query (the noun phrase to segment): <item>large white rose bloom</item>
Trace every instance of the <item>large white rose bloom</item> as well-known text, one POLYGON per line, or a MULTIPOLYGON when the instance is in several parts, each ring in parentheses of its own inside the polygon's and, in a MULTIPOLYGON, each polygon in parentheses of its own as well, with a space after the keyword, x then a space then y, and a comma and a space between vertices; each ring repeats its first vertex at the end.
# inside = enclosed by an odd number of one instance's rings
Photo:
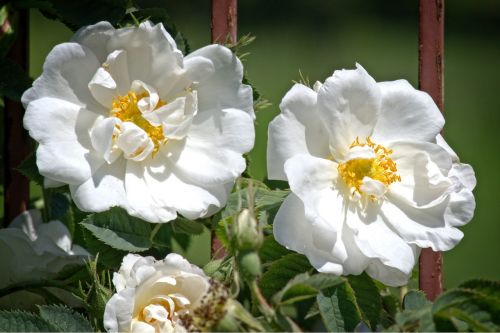
POLYGON ((143 23, 138 27, 115 29, 105 21, 77 31, 71 42, 58 45, 47 56, 42 74, 22 97, 22 103, 27 107, 24 123, 30 134, 39 144, 37 151, 37 164, 41 174, 46 177, 46 187, 68 184, 77 207, 85 211, 100 212, 115 206, 124 207, 130 214, 152 222, 165 222, 175 218, 177 212, 192 219, 211 215, 224 205, 235 180, 246 168, 242 154, 252 149, 254 142, 252 87, 242 84, 243 70, 242 64, 230 50, 220 45, 211 45, 200 49, 184 57, 162 24, 143 23))
POLYGON ((104 315, 104 328, 110 332, 142 332, 149 333, 186 332, 185 328, 180 320, 180 316, 188 314, 199 305, 210 286, 209 279, 200 268, 191 264, 181 256, 177 254, 168 254, 164 260, 157 261, 152 257, 144 257, 134 254, 130 254, 124 257, 119 273, 114 273, 113 282, 117 292, 107 303, 104 315))
POLYGON ((267 156, 269 179, 288 180, 292 193, 285 200, 274 221, 274 234, 277 241, 289 248, 307 256, 312 265, 320 271, 337 274, 358 274, 365 271, 372 277, 388 285, 397 286, 406 283, 416 262, 421 248, 431 248, 436 251, 445 251, 454 247, 464 235, 456 228, 470 222, 475 208, 475 202, 472 192, 476 182, 474 172, 469 165, 460 163, 456 155, 439 134, 444 124, 444 118, 429 95, 415 89, 405 80, 378 83, 358 64, 356 70, 338 70, 322 84, 317 82, 313 89, 297 83, 286 95, 280 105, 281 113, 270 124, 267 156))
MULTIPOLYGON (((2 256, 2 268, 0 272, 0 289, 9 287, 11 285, 31 281, 40 281, 53 278, 67 266, 78 265, 83 265, 85 260, 91 255, 83 248, 73 244, 69 230, 61 221, 54 220, 44 224, 39 210, 28 210, 18 216, 9 224, 8 228, 0 229, 0 252, 2 256)), ((24 290, 0 298, 0 307, 11 307, 28 308, 32 307, 37 303, 42 303, 44 299, 37 295, 24 290)), ((74 297, 65 295, 60 289, 50 290, 67 299, 73 299, 69 302, 75 303, 74 297)))

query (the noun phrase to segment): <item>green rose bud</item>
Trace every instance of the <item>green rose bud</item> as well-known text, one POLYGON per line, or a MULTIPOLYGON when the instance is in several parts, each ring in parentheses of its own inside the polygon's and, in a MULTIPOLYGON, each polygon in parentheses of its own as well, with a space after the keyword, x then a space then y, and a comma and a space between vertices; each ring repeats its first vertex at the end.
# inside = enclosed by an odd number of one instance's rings
POLYGON ((237 218, 236 225, 236 245, 239 250, 245 251, 258 250, 262 244, 263 240, 263 236, 261 231, 255 218, 248 209, 243 209, 240 213, 237 218))

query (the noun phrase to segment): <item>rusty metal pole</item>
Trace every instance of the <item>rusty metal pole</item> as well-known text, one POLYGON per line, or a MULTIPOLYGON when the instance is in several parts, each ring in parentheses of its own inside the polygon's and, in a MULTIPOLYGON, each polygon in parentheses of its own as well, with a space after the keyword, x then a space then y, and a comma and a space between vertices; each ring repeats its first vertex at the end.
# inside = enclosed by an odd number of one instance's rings
MULTIPOLYGON (((5 170, 4 181, 4 191, 5 195, 4 210, 4 227, 18 215, 28 208, 29 198, 29 180, 14 169, 26 158, 28 151, 28 140, 26 131, 23 128, 23 121, 24 109, 21 103, 7 99, 5 99, 4 122, 5 129, 4 134, 4 145, 3 149, 5 170)), ((28 70, 28 36, 29 32, 28 23, 28 14, 27 10, 19 10, 17 24, 15 25, 16 39, 8 53, 7 57, 20 65, 23 69, 28 70)))
MULTIPOLYGON (((234 44, 237 40, 237 0, 212 0, 211 9, 212 16, 211 21, 211 39, 213 43, 218 43, 222 44, 229 43, 234 44)), ((225 254, 223 247, 220 241, 216 236, 214 232, 212 232, 211 239, 211 258, 222 258, 225 254)))
MULTIPOLYGON (((428 93, 433 99, 441 111, 444 111, 444 106, 443 93, 444 87, 443 83, 444 63, 444 0, 420 0, 419 9, 419 88, 428 93)), ((433 300, 442 293, 443 289, 442 267, 443 263, 442 254, 431 249, 427 248, 422 250, 420 257, 419 268, 419 281, 420 289, 425 292, 429 300, 433 300)))

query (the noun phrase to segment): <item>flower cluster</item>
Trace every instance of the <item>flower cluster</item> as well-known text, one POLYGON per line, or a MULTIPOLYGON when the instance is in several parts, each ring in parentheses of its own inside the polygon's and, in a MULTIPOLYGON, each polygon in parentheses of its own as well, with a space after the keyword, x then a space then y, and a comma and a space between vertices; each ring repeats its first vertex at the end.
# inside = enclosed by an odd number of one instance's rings
POLYGON ((273 120, 269 127, 269 140, 267 153, 269 178, 288 181, 292 192, 284 202, 274 221, 274 233, 276 240, 289 248, 306 255, 313 266, 322 272, 338 274, 359 274, 365 271, 374 278, 388 285, 396 286, 406 284, 418 257, 421 248, 431 248, 436 251, 445 251, 454 247, 464 235, 458 228, 471 220, 475 207, 472 191, 475 186, 474 172, 469 165, 460 163, 457 156, 446 143, 440 134, 445 120, 430 96, 413 88, 407 81, 376 82, 359 64, 356 69, 335 71, 323 84, 317 82, 312 89, 298 83, 286 94, 280 106, 281 114, 273 120))
MULTIPOLYGON (((212 216, 226 205, 234 184, 247 167, 244 156, 255 145, 253 98, 251 86, 243 84, 243 68, 239 59, 223 45, 210 45, 184 56, 163 26, 146 21, 138 26, 116 29, 105 21, 80 29, 70 42, 56 46, 47 57, 43 73, 21 97, 26 109, 24 124, 30 135, 39 143, 36 154, 38 168, 47 188, 68 185, 71 196, 80 211, 102 212, 116 206, 148 222, 163 223, 175 220, 179 214, 190 220, 212 216)), ((444 251, 451 249, 464 237, 459 228, 471 220, 476 205, 472 191, 477 183, 472 167, 462 163, 440 134, 445 120, 430 96, 413 88, 407 81, 376 82, 359 64, 356 69, 335 71, 324 83, 316 82, 312 88, 296 83, 280 102, 281 113, 270 123, 267 153, 268 178, 289 182, 290 192, 275 215, 272 227, 276 242, 305 256, 318 271, 338 275, 358 275, 364 272, 389 286, 406 285, 422 248, 444 251)), ((289 331, 295 328, 284 314, 271 308, 256 283, 268 265, 261 265, 260 253, 268 215, 249 193, 245 209, 239 196, 237 210, 223 222, 230 259, 211 262, 228 273, 220 279, 251 295, 266 320, 255 320, 222 284, 210 279, 201 269, 174 252, 160 260, 135 254, 127 254, 112 280, 116 292, 107 302, 104 313, 104 328, 110 332, 178 332, 210 330, 226 319, 227 327, 261 330, 276 327, 289 331)), ((46 266, 57 271, 89 254, 83 248, 72 246, 67 228, 58 221, 42 224, 29 212, 26 220, 0 232, 0 245, 9 253, 31 254, 22 274, 46 266), (9 240, 18 239, 14 247, 9 240)), ((164 251, 166 243, 154 243, 161 226, 144 223, 140 237, 129 230, 106 230, 106 223, 89 229, 97 239, 120 251, 141 250, 164 251)), ((291 280, 272 300, 282 305, 320 295, 319 280, 330 286, 349 282, 345 279, 325 274, 313 284, 307 272, 291 280)), ((269 195, 273 208, 280 196, 269 195)), ((247 192, 253 193, 251 180, 247 192)))

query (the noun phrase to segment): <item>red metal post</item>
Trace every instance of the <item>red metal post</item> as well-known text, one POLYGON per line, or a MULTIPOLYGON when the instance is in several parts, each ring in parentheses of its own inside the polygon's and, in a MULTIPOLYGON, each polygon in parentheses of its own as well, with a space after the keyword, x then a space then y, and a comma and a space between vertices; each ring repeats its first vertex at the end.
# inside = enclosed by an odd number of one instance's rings
MULTIPOLYGON (((218 43, 223 44, 227 42, 234 44, 237 40, 237 0, 212 0, 211 37, 212 43, 218 43)), ((225 254, 223 247, 220 241, 213 232, 211 238, 211 254, 212 258, 222 258, 225 254)))
MULTIPOLYGON (((444 55, 444 0, 420 0, 419 13, 419 85, 420 89, 426 92, 431 96, 442 112, 444 111, 443 91, 444 55)), ((429 248, 422 250, 420 257, 419 270, 419 281, 420 289, 425 292, 429 300, 433 300, 443 292, 442 269, 443 261, 441 252, 435 252, 429 248)))
MULTIPOLYGON (((4 153, 4 164, 5 168, 4 183, 5 202, 4 203, 4 223, 6 227, 15 217, 27 209, 29 201, 29 180, 14 169, 26 158, 28 151, 28 141, 26 132, 23 128, 23 121, 24 109, 21 103, 7 99, 5 99, 4 122, 5 130, 4 145, 3 149, 4 153)), ((7 57, 18 64, 27 71, 28 67, 28 13, 25 9, 18 12, 18 20, 15 26, 16 39, 8 53, 7 57)))

